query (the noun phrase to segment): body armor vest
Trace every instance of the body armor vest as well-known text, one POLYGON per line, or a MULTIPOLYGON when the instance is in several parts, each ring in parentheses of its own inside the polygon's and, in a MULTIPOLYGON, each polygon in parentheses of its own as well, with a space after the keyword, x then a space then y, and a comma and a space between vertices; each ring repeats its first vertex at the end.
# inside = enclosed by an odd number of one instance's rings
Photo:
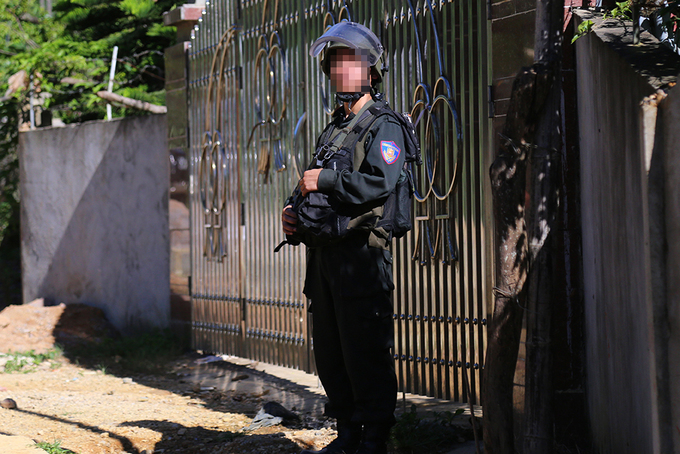
POLYGON ((339 241, 353 231, 381 231, 383 237, 389 239, 402 236, 411 229, 411 200, 414 190, 410 171, 407 165, 411 162, 421 163, 419 144, 414 128, 410 120, 395 112, 384 101, 380 100, 367 105, 345 128, 336 128, 339 122, 338 113, 334 114, 334 119, 320 135, 309 169, 321 168, 339 171, 345 170, 356 171, 363 160, 364 156, 355 156, 357 150, 365 154, 361 141, 368 132, 374 121, 381 115, 387 115, 398 120, 404 132, 406 153, 406 160, 396 187, 383 203, 376 202, 376 206, 367 206, 355 207, 341 203, 331 196, 320 192, 310 192, 304 198, 297 187, 284 206, 291 204, 298 217, 297 230, 294 235, 289 235, 274 251, 278 251, 285 243, 296 245, 303 243, 310 247, 320 247, 339 241))

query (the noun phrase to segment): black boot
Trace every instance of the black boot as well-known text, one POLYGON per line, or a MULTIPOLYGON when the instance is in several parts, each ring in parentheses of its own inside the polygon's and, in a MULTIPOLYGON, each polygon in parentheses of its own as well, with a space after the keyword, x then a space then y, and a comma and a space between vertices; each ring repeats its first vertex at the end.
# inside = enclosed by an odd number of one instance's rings
POLYGON ((379 423, 367 423, 364 427, 364 437, 362 442, 354 454, 387 454, 387 441, 389 437, 391 426, 391 424, 379 423))
POLYGON ((362 432, 362 428, 361 424, 351 422, 347 420, 337 420, 337 430, 338 434, 336 438, 324 448, 318 451, 304 450, 299 454, 354 454, 361 441, 362 432))

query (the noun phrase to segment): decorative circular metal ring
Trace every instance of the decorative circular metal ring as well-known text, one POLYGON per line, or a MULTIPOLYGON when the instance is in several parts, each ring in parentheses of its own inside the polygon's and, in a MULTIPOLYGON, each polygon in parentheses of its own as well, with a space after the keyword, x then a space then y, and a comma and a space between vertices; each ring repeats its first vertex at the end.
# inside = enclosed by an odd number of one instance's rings
POLYGON ((209 154, 208 150, 212 148, 212 135, 210 132, 206 131, 203 136, 201 147, 201 155, 199 159, 199 168, 198 177, 199 195, 204 212, 207 214, 211 213, 213 208, 212 204, 214 196, 211 192, 211 187, 207 184, 208 178, 209 154))

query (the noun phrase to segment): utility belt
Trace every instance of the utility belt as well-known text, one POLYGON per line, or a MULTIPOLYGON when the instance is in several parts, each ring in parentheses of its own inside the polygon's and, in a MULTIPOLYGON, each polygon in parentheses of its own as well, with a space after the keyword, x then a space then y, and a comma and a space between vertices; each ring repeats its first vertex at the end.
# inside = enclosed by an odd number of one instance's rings
MULTIPOLYGON (((298 186, 283 206, 291 205, 298 217, 296 232, 292 235, 287 235, 286 240, 277 246, 276 252, 285 244, 298 245, 302 243, 312 248, 330 245, 341 241, 353 232, 381 230, 388 236, 388 240, 394 237, 401 237, 412 228, 411 213, 411 201, 414 191, 413 179, 406 163, 405 163, 395 188, 384 202, 373 207, 362 206, 358 208, 340 202, 331 195, 318 192, 311 192, 303 196, 298 186)), ((349 170, 354 172, 354 155, 357 144, 365 135, 379 115, 390 113, 403 119, 400 114, 395 114, 383 101, 378 101, 364 111, 362 115, 348 126, 334 135, 334 122, 324 131, 320 137, 309 169, 332 169, 336 171, 349 170)), ((412 162, 416 159, 409 160, 408 148, 413 146, 407 138, 407 161, 412 162)), ((416 142, 412 125, 408 132, 416 142)), ((415 154, 420 158, 419 148, 415 154)))

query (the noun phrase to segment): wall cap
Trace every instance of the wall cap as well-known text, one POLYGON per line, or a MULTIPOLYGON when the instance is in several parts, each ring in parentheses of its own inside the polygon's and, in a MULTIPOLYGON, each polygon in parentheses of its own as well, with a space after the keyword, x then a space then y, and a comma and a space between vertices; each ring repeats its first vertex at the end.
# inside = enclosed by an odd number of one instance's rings
POLYGON ((585 41, 589 39, 589 35, 594 35, 620 55, 624 61, 656 90, 662 90, 666 92, 676 84, 680 73, 680 56, 661 43, 653 34, 641 29, 639 45, 633 45, 633 27, 631 21, 623 21, 619 19, 611 19, 603 20, 602 14, 576 8, 573 12, 577 19, 576 26, 582 22, 590 19, 593 23, 592 31, 576 41, 577 53, 579 45, 585 45, 585 41))

